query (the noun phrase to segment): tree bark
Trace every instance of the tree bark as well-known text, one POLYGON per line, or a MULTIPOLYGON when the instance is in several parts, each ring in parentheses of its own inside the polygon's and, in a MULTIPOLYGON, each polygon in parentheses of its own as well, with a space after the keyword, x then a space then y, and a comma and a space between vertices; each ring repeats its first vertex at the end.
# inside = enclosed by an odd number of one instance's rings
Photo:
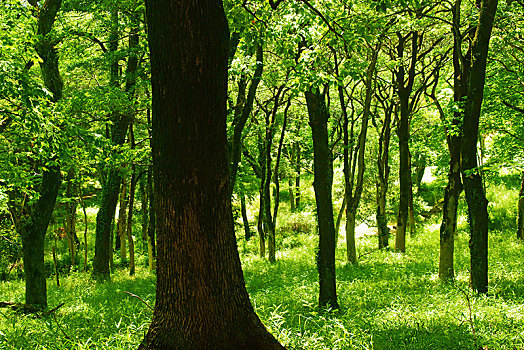
POLYGON ((226 123, 227 69, 229 35, 221 0, 200 1, 187 0, 150 0, 146 2, 153 92, 153 160, 158 238, 157 293, 152 323, 139 349, 268 349, 284 349, 267 331, 253 310, 246 290, 236 243, 232 214, 227 156, 226 123))
MULTIPOLYGON (((42 171, 41 181, 37 188, 39 196, 34 204, 23 209, 19 223, 19 229, 22 239, 23 258, 25 277, 25 294, 26 304, 41 308, 47 307, 47 294, 44 264, 45 235, 55 206, 56 200, 61 183, 61 174, 57 159, 47 159, 48 163, 42 171)), ((63 83, 60 75, 58 63, 58 55, 54 40, 49 35, 53 27, 58 12, 61 6, 61 0, 49 0, 38 11, 37 33, 38 37, 35 48, 41 60, 40 67, 45 86, 52 94, 51 102, 57 102, 62 98, 63 83)))
POLYGON ((246 241, 249 241, 252 235, 249 225, 248 216, 247 217, 246 197, 244 192, 242 192, 241 194, 240 192, 241 207, 241 211, 246 241))
POLYGON ((472 289, 480 293, 487 293, 488 281, 488 224, 489 220, 487 210, 488 202, 484 193, 482 178, 478 168, 477 159, 477 149, 480 114, 482 104, 486 73, 486 67, 490 37, 497 8, 498 0, 482 0, 480 7, 480 15, 471 49, 472 60, 469 77, 468 90, 464 113, 462 146, 461 150, 462 156, 462 177, 468 208, 468 218, 470 229, 470 240, 469 244, 471 261, 470 282, 472 289))
POLYGON ((314 91, 311 87, 305 94, 309 118, 309 122, 312 132, 314 159, 314 189, 317 208, 317 216, 319 232, 319 249, 317 255, 317 266, 319 274, 319 282, 320 286, 319 297, 319 303, 320 307, 328 307, 337 308, 339 307, 337 299, 336 288, 335 253, 335 231, 333 214, 332 195, 332 188, 333 170, 332 157, 328 142, 328 136, 327 125, 329 114, 325 102, 325 96, 319 91, 314 91))
POLYGON ((397 87, 397 93, 399 98, 400 118, 397 129, 397 133, 399 140, 399 175, 400 189, 399 204, 395 245, 395 250, 401 252, 406 252, 405 239, 409 210, 409 200, 411 188, 411 171, 409 158, 410 119, 413 106, 410 103, 410 98, 413 88, 415 76, 415 67, 417 62, 419 46, 419 34, 415 31, 411 31, 407 36, 397 35, 399 40, 397 47, 398 60, 402 61, 404 56, 405 44, 409 37, 411 37, 411 50, 410 65, 406 76, 405 69, 401 64, 396 73, 397 87))
MULTIPOLYGON (((463 113, 456 111, 453 115, 451 122, 451 128, 446 127, 446 137, 450 158, 448 176, 448 183, 445 190, 442 221, 440 230, 439 278, 444 281, 454 280, 454 238, 456 233, 458 204, 462 188, 462 183, 460 175, 462 127, 463 113)), ((467 93, 470 64, 470 51, 465 55, 462 54, 462 34, 460 29, 461 23, 461 0, 456 0, 453 9, 453 24, 452 29, 454 41, 453 54, 454 80, 454 102, 459 105, 463 103, 467 93)), ((439 111, 441 120, 445 123, 445 114, 436 96, 434 90, 432 96, 439 111)))
POLYGON ((380 131, 378 144, 379 148, 377 160, 378 177, 376 184, 377 189, 376 202, 376 217, 378 232, 378 249, 387 249, 389 245, 390 230, 389 229, 386 209, 387 207, 387 193, 389 185, 389 176, 390 172, 389 159, 389 150, 391 135, 391 127, 393 108, 393 104, 390 104, 384 107, 384 121, 380 131))

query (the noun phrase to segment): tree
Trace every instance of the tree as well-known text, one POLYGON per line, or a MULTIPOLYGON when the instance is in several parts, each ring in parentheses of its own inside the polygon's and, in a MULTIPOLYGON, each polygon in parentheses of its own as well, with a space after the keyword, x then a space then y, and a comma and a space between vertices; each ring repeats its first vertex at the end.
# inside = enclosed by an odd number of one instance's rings
POLYGON ((314 158, 314 183, 313 183, 317 208, 317 215, 319 235, 319 247, 317 255, 317 265, 319 276, 319 305, 322 307, 329 306, 334 308, 338 308, 336 289, 335 248, 335 233, 332 198, 333 164, 332 156, 328 141, 328 133, 327 126, 329 115, 325 101, 325 94, 317 89, 310 87, 305 93, 310 125, 312 133, 314 158))
POLYGON ((152 325, 139 349, 284 349, 266 330, 251 306, 244 282, 235 238, 231 207, 228 164, 226 154, 226 108, 229 31, 221 0, 198 1, 188 0, 151 0, 146 2, 152 79, 153 123, 152 138, 158 242, 157 293, 152 325))
MULTIPOLYGON (((23 209, 18 224, 19 231, 22 237, 24 269, 26 286, 25 290, 26 304, 41 307, 47 307, 47 293, 44 266, 44 242, 47 229, 56 201, 61 183, 61 176, 59 164, 55 156, 50 155, 39 168, 41 172, 41 183, 37 186, 38 199, 23 209)), ((61 5, 61 0, 49 0, 42 5, 34 4, 38 19, 37 40, 35 46, 37 52, 41 59, 40 66, 44 85, 52 94, 51 101, 57 103, 62 97, 63 84, 58 67, 58 56, 55 40, 51 34, 56 17, 61 5)))
POLYGON ((477 148, 480 116, 486 75, 486 68, 490 37, 497 8, 498 0, 483 0, 480 4, 480 15, 471 47, 471 54, 472 60, 469 75, 469 80, 464 113, 462 148, 461 146, 462 164, 461 170, 464 189, 468 206, 468 219, 470 227, 470 243, 469 241, 471 263, 470 274, 470 282, 472 289, 480 293, 487 293, 488 281, 488 225, 489 219, 487 210, 488 202, 484 193, 482 178, 478 168, 477 155, 477 148))

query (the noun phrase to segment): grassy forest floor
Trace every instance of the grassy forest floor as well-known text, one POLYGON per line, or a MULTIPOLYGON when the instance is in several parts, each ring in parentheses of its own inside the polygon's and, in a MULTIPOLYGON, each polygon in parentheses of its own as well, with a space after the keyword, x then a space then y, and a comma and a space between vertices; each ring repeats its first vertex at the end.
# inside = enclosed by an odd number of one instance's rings
MULTIPOLYGON (((435 222, 420 226, 415 237, 408 237, 406 254, 375 250, 377 237, 367 233, 358 236, 359 265, 353 266, 345 263, 344 236, 339 239, 337 255, 337 273, 340 310, 320 312, 317 307, 318 282, 315 261, 316 235, 300 227, 309 227, 314 220, 311 212, 282 219, 277 263, 271 264, 257 257, 256 240, 247 243, 239 238, 239 245, 247 287, 257 312, 270 331, 289 349, 524 349, 524 245, 517 242, 512 229, 490 230, 489 280, 490 287, 488 296, 475 296, 468 288, 469 255, 467 226, 462 216, 456 240, 455 262, 457 279, 455 285, 438 282, 439 225, 435 222)), ((25 315, 6 309, 0 309, 0 349, 135 349, 147 330, 152 312, 145 304, 125 292, 136 294, 153 306, 155 295, 155 276, 145 268, 145 257, 141 257, 136 276, 130 278, 124 269, 117 269, 109 283, 97 284, 87 273, 77 272, 61 276, 59 289, 53 276, 48 281, 49 308, 65 303, 55 313, 44 317, 25 315)), ((0 301, 23 302, 24 280, 0 281, 0 301)))

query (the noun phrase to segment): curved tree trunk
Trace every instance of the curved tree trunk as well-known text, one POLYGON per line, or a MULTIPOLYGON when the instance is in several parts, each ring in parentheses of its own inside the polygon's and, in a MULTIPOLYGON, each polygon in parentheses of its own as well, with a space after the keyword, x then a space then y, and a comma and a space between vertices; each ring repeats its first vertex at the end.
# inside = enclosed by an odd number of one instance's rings
MULTIPOLYGON (((44 257, 45 235, 55 206, 56 200, 61 183, 61 171, 56 159, 48 159, 51 164, 44 164, 45 168, 42 172, 42 182, 36 187, 40 197, 35 203, 21 213, 19 229, 22 239, 23 258, 25 277, 25 294, 26 304, 44 308, 47 307, 47 294, 44 264, 44 257)), ((53 27, 56 17, 61 5, 61 0, 48 0, 38 11, 38 39, 35 45, 35 49, 41 59, 40 66, 45 87, 52 93, 52 103, 60 100, 62 96, 63 85, 58 66, 58 53, 54 45, 54 41, 49 35, 53 27)))
POLYGON ((147 10, 153 96, 153 163, 155 183, 155 206, 157 215, 158 253, 156 304, 151 325, 139 349, 237 349, 270 350, 283 348, 267 331, 253 310, 246 290, 236 243, 231 207, 228 165, 226 151, 226 119, 227 65, 229 36, 226 17, 220 0, 201 1, 187 0, 158 0, 146 2, 147 10))

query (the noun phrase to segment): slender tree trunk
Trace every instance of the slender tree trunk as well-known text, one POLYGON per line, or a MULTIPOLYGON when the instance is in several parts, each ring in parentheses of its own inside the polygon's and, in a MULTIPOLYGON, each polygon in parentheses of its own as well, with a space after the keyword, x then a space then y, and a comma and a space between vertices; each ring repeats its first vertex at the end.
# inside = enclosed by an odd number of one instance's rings
MULTIPOLYGON (((454 279, 454 238, 456 233, 458 204, 462 188, 462 184, 460 172, 461 162, 462 125, 463 113, 458 111, 454 113, 451 123, 451 129, 446 127, 446 136, 450 158, 448 176, 448 183, 445 190, 442 221, 440 231, 439 278, 444 281, 449 281, 454 279)), ((463 103, 464 99, 467 95, 469 72, 471 62, 470 57, 470 51, 465 55, 462 54, 462 45, 463 37, 460 29, 461 23, 461 15, 460 11, 461 5, 461 0, 456 0, 453 9, 453 22, 452 31, 454 40, 453 55, 454 77, 454 101, 457 105, 463 103)), ((445 122, 445 113, 438 100, 433 90, 432 96, 439 111, 441 120, 445 122)))
POLYGON ((65 231, 69 249, 71 261, 71 268, 72 270, 75 264, 76 252, 76 240, 78 240, 76 233, 76 214, 77 202, 73 195, 73 191, 74 169, 71 167, 68 171, 66 182, 66 191, 65 196, 67 200, 65 204, 66 217, 65 218, 65 231))
POLYGON ((128 200, 129 200, 127 191, 128 187, 127 179, 124 178, 121 186, 120 199, 119 210, 117 224, 117 233, 118 241, 120 242, 116 249, 120 248, 120 258, 122 263, 127 261, 127 212, 128 200))
POLYGON ((148 214, 148 208, 147 185, 147 177, 142 175, 138 183, 140 184, 139 189, 141 205, 140 211, 141 215, 141 236, 143 244, 143 247, 147 247, 147 243, 148 219, 149 219, 148 214))
MULTIPOLYGON (((296 157, 295 168, 295 208, 298 209, 300 208, 301 200, 300 175, 301 177, 301 151, 300 144, 298 141, 294 143, 296 157)), ((299 128, 297 128, 297 133, 299 133, 299 128)))
POLYGON ((343 199, 339 212, 338 213, 336 222, 335 227, 335 246, 337 246, 338 245, 338 241, 341 222, 346 208, 346 198, 345 193, 343 199))
POLYGON ((522 176, 521 187, 519 192, 518 209, 517 231, 517 239, 522 240, 524 240, 524 173, 523 171, 522 176))
MULTIPOLYGON (((293 176, 289 176, 288 180, 289 194, 290 209, 292 213, 296 210, 295 191, 293 180, 294 180, 293 176)), ((291 149, 290 160, 291 165, 290 165, 294 170, 294 164, 296 157, 294 143, 292 146, 287 149, 291 149)))
POLYGON ((332 157, 328 142, 328 136, 327 125, 329 114, 325 102, 324 95, 320 92, 311 89, 305 92, 309 118, 309 122, 312 132, 314 159, 314 188, 317 207, 317 216, 319 232, 319 250, 317 256, 317 264, 319 275, 319 282, 320 286, 319 297, 319 303, 320 307, 330 307, 337 308, 339 307, 337 299, 336 288, 335 253, 335 233, 333 213, 332 194, 332 188, 333 170, 332 157))
POLYGON ((244 229, 245 233, 245 237, 246 241, 249 241, 252 235, 249 225, 248 216, 247 217, 246 197, 244 192, 243 191, 240 195, 241 205, 241 211, 243 222, 244 229))
POLYGON ((82 188, 82 181, 79 181, 78 186, 78 195, 79 201, 81 205, 84 217, 84 232, 83 236, 84 242, 84 272, 87 272, 88 249, 87 232, 88 234, 88 219, 86 207, 85 203, 83 199, 82 188))
POLYGON ((498 0, 482 0, 479 20, 471 49, 472 62, 469 77, 468 92, 465 106, 463 126, 464 135, 462 141, 462 177, 468 208, 468 215, 470 230, 470 240, 469 244, 471 261, 470 280, 472 289, 480 293, 487 293, 488 281, 488 217, 487 208, 488 202, 484 193, 482 178, 478 170, 477 157, 477 149, 480 113, 482 104, 486 72, 486 66, 490 37, 497 8, 498 0))
POLYGON ((391 136, 391 125, 393 109, 393 105, 385 107, 385 115, 383 124, 379 136, 379 148, 377 160, 378 176, 377 180, 376 217, 378 232, 378 249, 387 249, 389 245, 390 230, 389 229, 386 209, 387 205, 387 193, 389 185, 389 175, 390 171, 389 160, 389 148, 391 136))
POLYGON ((245 100, 237 101, 237 106, 233 121, 233 137, 231 143, 231 154, 230 173, 231 193, 233 192, 236 180, 238 165, 241 159, 242 135, 245 125, 251 113, 256 95, 257 88, 260 83, 264 65, 263 60, 263 45, 261 42, 257 42, 255 46, 256 54, 256 67, 250 86, 248 90, 248 94, 245 100))
POLYGON ((156 218, 154 206, 154 186, 153 182, 152 169, 148 169, 147 176, 147 189, 149 201, 149 206, 148 210, 149 214, 148 233, 148 248, 149 268, 151 272, 156 268, 155 264, 156 250, 156 241, 155 237, 156 231, 156 218))
POLYGON ((135 167, 133 163, 132 168, 133 168, 130 183, 129 206, 127 222, 127 236, 129 248, 129 272, 132 277, 135 273, 135 256, 134 241, 132 233, 133 214, 134 198, 135 198, 136 180, 135 167))
POLYGON ((170 0, 146 1, 153 94, 153 163, 155 182, 155 205, 158 217, 158 256, 156 302, 152 323, 139 349, 233 349, 270 350, 283 348, 265 328, 253 310, 246 290, 236 243, 231 207, 226 131, 227 66, 229 33, 221 0, 201 1, 183 0, 174 2, 170 0))
POLYGON ((415 67, 417 62, 419 45, 418 47, 419 36, 418 32, 413 31, 405 37, 398 34, 399 42, 397 48, 398 58, 402 61, 404 54, 405 44, 408 38, 411 37, 411 50, 410 65, 408 69, 408 75, 406 80, 404 67, 401 64, 396 73, 396 78, 398 86, 397 92, 399 100, 400 114, 400 120, 397 129, 397 133, 399 140, 399 178, 400 186, 399 204, 395 245, 395 250, 401 252, 405 252, 406 248, 405 243, 406 230, 408 222, 409 208, 409 200, 411 188, 411 172, 409 156, 410 120, 412 108, 410 101, 410 96, 412 92, 415 76, 415 67))

